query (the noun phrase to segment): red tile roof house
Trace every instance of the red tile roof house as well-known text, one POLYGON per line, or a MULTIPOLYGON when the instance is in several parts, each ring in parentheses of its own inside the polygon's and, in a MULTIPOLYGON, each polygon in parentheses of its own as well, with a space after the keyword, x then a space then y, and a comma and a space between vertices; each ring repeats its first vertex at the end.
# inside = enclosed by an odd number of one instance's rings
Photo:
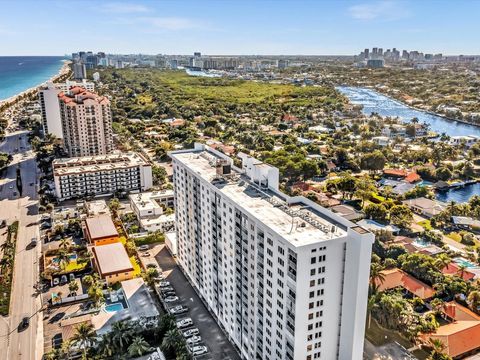
POLYGON ((384 281, 377 280, 376 285, 378 286, 378 290, 382 291, 396 288, 400 287, 406 290, 413 295, 418 297, 424 300, 432 298, 435 294, 435 290, 431 287, 419 280, 401 270, 397 268, 384 270, 383 269, 382 273, 384 277, 384 281))
POLYGON ((435 332, 431 333, 421 334, 420 339, 426 343, 431 339, 439 339, 445 346, 445 353, 454 358, 462 358, 470 354, 475 354, 480 347, 480 317, 467 308, 455 302, 448 302, 445 306, 442 312, 451 323, 439 327, 435 332))
POLYGON ((386 178, 395 179, 403 179, 403 180, 408 182, 409 183, 413 183, 417 182, 421 180, 421 177, 415 172, 411 172, 407 170, 403 169, 386 169, 382 172, 386 178))
MULTIPOLYGON (((445 275, 450 275, 454 276, 455 275, 460 277, 461 273, 459 265, 453 262, 447 266, 442 269, 442 273, 445 275)), ((469 270, 464 270, 462 276, 463 280, 468 281, 474 279, 475 275, 474 273, 467 271, 469 270)))

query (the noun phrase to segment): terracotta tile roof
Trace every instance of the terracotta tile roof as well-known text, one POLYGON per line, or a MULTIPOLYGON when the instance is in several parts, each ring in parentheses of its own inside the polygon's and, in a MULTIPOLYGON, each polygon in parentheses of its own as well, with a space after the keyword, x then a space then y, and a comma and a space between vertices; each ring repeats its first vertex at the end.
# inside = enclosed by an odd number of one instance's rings
POLYGON ((454 322, 440 327, 433 333, 425 334, 421 334, 420 338, 425 341, 432 339, 437 339, 441 341, 445 344, 446 353, 452 357, 460 356, 475 349, 480 348, 480 317, 468 309, 454 302, 446 303, 445 309, 442 311, 454 322))
POLYGON ((400 177, 406 177, 407 175, 407 171, 403 169, 384 169, 383 171, 384 175, 400 177))
MULTIPOLYGON (((460 276, 459 266, 455 263, 452 262, 447 266, 442 269, 442 273, 446 275, 455 275, 460 276)), ((466 281, 472 280, 475 276, 476 275, 472 273, 467 270, 464 270, 462 278, 466 281)))
POLYGON ((404 180, 410 183, 412 183, 417 182, 421 180, 421 178, 417 173, 413 172, 406 176, 404 180))
POLYGON ((383 270, 382 273, 384 276, 384 282, 376 281, 380 291, 401 287, 409 291, 409 292, 422 299, 428 299, 434 296, 435 290, 431 287, 419 280, 406 273, 399 269, 391 269, 383 270))

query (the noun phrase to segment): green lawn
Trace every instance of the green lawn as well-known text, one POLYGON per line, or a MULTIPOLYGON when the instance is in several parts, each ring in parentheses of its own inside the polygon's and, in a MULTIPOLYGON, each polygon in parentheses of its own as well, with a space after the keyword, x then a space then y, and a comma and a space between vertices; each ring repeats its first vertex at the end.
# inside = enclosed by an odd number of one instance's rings
POLYGON ((430 222, 430 220, 424 220, 417 223, 417 224, 421 226, 426 230, 429 231, 427 230, 432 230, 433 228, 430 222))

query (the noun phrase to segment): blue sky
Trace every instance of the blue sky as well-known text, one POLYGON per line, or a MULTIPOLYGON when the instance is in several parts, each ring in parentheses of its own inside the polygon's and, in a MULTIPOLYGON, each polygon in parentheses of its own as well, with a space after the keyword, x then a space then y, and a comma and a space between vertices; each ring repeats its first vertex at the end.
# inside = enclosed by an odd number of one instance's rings
POLYGON ((453 54, 480 54, 480 20, 480 0, 366 0, 362 1, 337 0, 205 0, 199 1, 151 0, 127 1, 91 0, 71 1, 43 0, 2 0, 0 4, 0 55, 61 55, 82 49, 113 53, 190 54, 197 50, 207 54, 304 54, 318 55, 359 53, 364 48, 373 46, 453 54))

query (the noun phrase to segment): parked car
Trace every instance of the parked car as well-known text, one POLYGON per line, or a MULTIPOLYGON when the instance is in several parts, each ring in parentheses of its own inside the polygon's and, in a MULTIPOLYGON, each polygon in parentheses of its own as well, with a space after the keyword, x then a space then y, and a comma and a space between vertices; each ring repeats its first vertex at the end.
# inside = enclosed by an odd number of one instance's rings
POLYGON ((27 246, 27 248, 26 246, 27 250, 31 249, 35 247, 36 247, 37 243, 37 238, 35 237, 33 238, 32 238, 30 242, 27 246))
POLYGON ((148 268, 153 268, 158 269, 158 265, 157 265, 153 263, 150 263, 145 266, 148 268))
POLYGON ((53 285, 55 286, 59 285, 60 280, 59 280, 58 276, 57 278, 54 278, 53 281, 53 285))
POLYGON ((173 302, 178 300, 179 299, 178 296, 169 296, 165 298, 164 301, 167 302, 173 302))
POLYGON ((19 325, 18 326, 18 330, 19 332, 24 330, 28 327, 30 322, 30 318, 28 317, 23 317, 19 325))
POLYGON ((186 338, 188 338, 192 336, 200 334, 199 333, 199 329, 197 328, 193 328, 188 330, 187 330, 183 332, 183 336, 186 338))
POLYGON ((0 223, 0 228, 3 228, 7 226, 7 224, 6 220, 2 220, 0 223))
POLYGON ((164 291, 163 296, 176 296, 176 293, 173 291, 167 291, 169 292, 165 292, 164 291))
POLYGON ((75 280, 75 274, 71 273, 69 275, 69 280, 71 281, 75 280))
POLYGON ((180 305, 174 307, 169 310, 171 314, 180 314, 184 313, 188 311, 188 307, 180 305))
POLYGON ((46 222, 45 222, 41 224, 40 229, 42 230, 49 229, 53 226, 50 223, 46 222))
POLYGON ((138 250, 143 251, 149 250, 149 246, 147 245, 142 245, 138 247, 138 250))
POLYGON ((193 322, 191 318, 186 318, 181 320, 176 323, 177 328, 185 328, 193 325, 193 322))
POLYGON ((209 351, 208 350, 206 346, 195 346, 191 348, 192 354, 194 356, 198 356, 204 354, 205 354, 209 351))
POLYGON ((161 291, 164 292, 174 291, 174 289, 170 286, 166 287, 161 288, 161 291))
POLYGON ((171 285, 169 281, 161 281, 159 284, 160 287, 165 287, 163 288, 168 287, 171 285))
POLYGON ((64 284, 68 282, 68 279, 66 275, 62 275, 60 281, 61 284, 64 284))
POLYGON ((149 252, 145 252, 143 253, 139 256, 145 257, 149 257, 151 254, 149 252))
POLYGON ((187 345, 194 345, 200 343, 202 340, 200 336, 193 336, 189 338, 186 341, 187 345))

